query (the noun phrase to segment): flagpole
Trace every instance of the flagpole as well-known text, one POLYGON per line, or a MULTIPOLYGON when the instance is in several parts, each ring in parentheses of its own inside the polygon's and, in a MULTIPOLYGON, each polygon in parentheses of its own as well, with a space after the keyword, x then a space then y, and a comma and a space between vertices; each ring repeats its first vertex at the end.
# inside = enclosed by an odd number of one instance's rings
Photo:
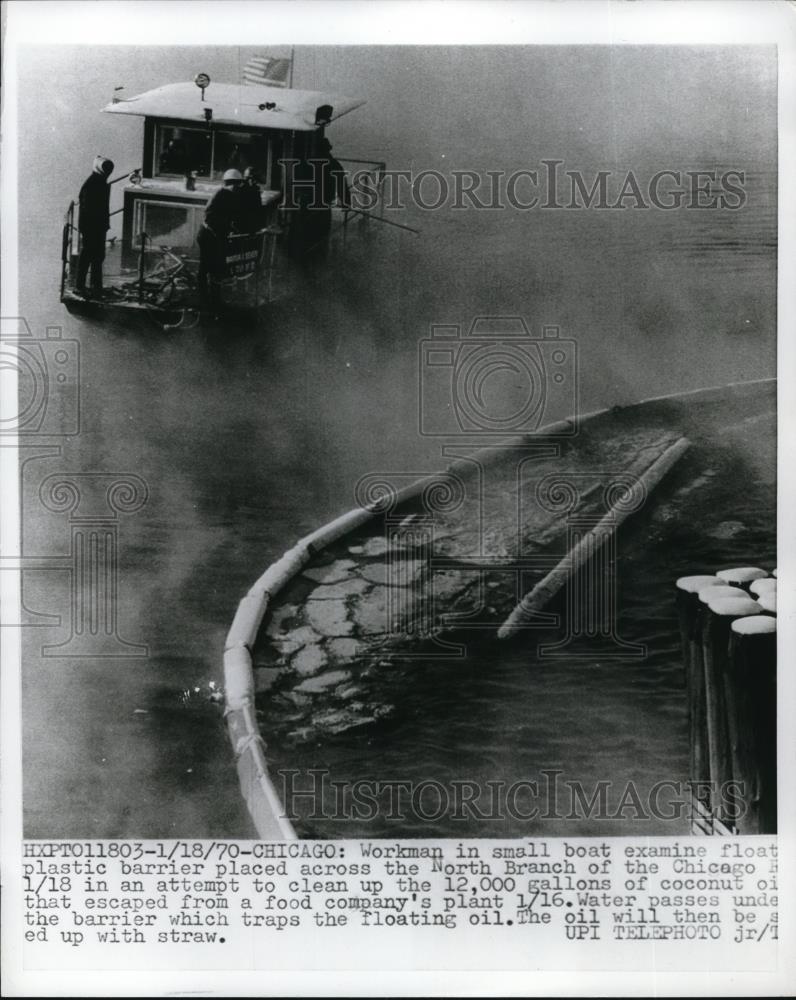
POLYGON ((294 62, 294 57, 295 49, 292 45, 291 50, 289 79, 288 87, 292 90, 293 84, 294 62))

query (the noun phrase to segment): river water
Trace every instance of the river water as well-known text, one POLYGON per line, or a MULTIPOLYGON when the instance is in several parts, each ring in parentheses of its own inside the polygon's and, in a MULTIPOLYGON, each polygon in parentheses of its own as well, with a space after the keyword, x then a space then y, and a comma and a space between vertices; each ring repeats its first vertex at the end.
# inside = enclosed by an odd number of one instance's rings
MULTIPOLYGON (((738 210, 426 210, 414 205, 389 217, 423 230, 419 237, 370 222, 333 241, 326 265, 300 277, 292 296, 276 304, 260 327, 168 332, 70 316, 58 303, 58 258, 62 215, 99 151, 127 170, 140 164, 141 123, 97 114, 119 83, 128 95, 203 72, 230 81, 253 49, 30 49, 20 64, 20 311, 38 336, 55 323, 79 346, 80 434, 41 441, 61 448, 56 456, 41 449, 23 472, 26 553, 64 559, 71 549, 68 517, 42 509, 38 490, 45 476, 63 472, 135 474, 148 484, 148 501, 138 512, 119 515, 119 635, 147 647, 145 656, 95 659, 42 655, 42 645, 61 643, 69 635, 69 575, 52 570, 25 574, 25 604, 37 612, 60 610, 63 625, 27 630, 23 673, 25 826, 28 836, 232 836, 250 834, 215 694, 221 682, 221 645, 238 600, 263 569, 298 538, 352 505, 355 482, 370 472, 422 472, 440 465, 439 442, 418 434, 418 346, 432 323, 465 325, 480 315, 522 315, 535 333, 552 323, 577 342, 581 407, 587 410, 669 392, 776 374, 776 66, 770 49, 297 49, 295 85, 365 95, 368 105, 329 128, 336 155, 384 159, 395 170, 537 170, 542 159, 560 159, 566 168, 650 177, 658 170, 743 170, 747 202, 738 210)), ((607 665, 587 704, 576 696, 584 665, 549 666, 536 687, 520 684, 517 650, 485 666, 482 652, 453 677, 413 676, 400 714, 375 740, 398 751, 379 757, 391 777, 499 777, 540 763, 582 780, 683 777, 684 716, 671 614, 661 610, 666 583, 679 566, 649 545, 654 572, 640 567, 624 608, 628 630, 650 648, 650 661, 633 676, 607 665), (554 705, 562 722, 555 735, 535 724, 554 705), (422 720, 408 743, 399 718, 422 720), (656 732, 647 745, 625 731, 631 715, 633 733, 656 732)), ((371 772, 372 736, 341 743, 333 753, 345 777, 371 772)), ((770 492, 746 521, 748 545, 774 547, 770 492)), ((318 746, 300 765, 330 758, 330 749, 318 746)))

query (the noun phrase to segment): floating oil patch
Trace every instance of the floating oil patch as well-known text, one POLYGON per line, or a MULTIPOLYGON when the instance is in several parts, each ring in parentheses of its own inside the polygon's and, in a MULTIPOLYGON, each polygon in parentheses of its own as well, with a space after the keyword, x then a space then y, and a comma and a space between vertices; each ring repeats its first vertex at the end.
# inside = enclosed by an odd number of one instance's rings
POLYGON ((297 614, 298 610, 296 606, 289 604, 284 604, 274 609, 266 628, 266 635, 273 636, 280 634, 283 630, 284 624, 297 614))
POLYGON ((291 660, 291 667, 298 673, 302 675, 315 675, 327 665, 328 659, 326 652, 319 644, 310 644, 299 650, 291 660))
MULTIPOLYGON (((257 682, 257 692, 266 696, 267 729, 292 742, 306 742, 379 723, 393 715, 394 706, 375 695, 380 676, 390 664, 374 662, 374 651, 383 652, 402 640, 401 625, 415 613, 415 596, 411 589, 423 580, 426 563, 404 550, 399 557, 383 558, 390 548, 380 544, 368 546, 368 557, 358 563, 338 558, 304 573, 289 586, 289 599, 268 624, 254 657, 255 677, 267 670, 266 678, 257 682), (391 605, 391 582, 401 587, 407 598, 397 618, 391 605)), ((441 575, 435 586, 440 595, 452 596, 455 592, 472 587, 472 576, 452 572, 441 575)))
POLYGON ((362 703, 353 703, 347 707, 329 707, 315 714, 311 725, 300 727, 287 733, 287 737, 297 742, 303 742, 327 735, 337 735, 352 729, 356 729, 375 724, 381 720, 390 716, 393 710, 391 706, 377 705, 369 705, 362 703))
POLYGON ((360 593, 367 589, 368 585, 367 579, 353 578, 335 583, 323 584, 314 589, 311 594, 311 600, 342 600, 360 593))
POLYGON ((366 650, 366 644, 360 640, 349 638, 332 638, 326 642, 325 647, 327 653, 333 662, 348 662, 354 660, 363 654, 366 650))
POLYGON ((738 536, 742 534, 747 530, 745 525, 740 521, 734 520, 722 521, 712 529, 708 529, 707 534, 716 539, 721 540, 730 539, 738 536))
POLYGON ((304 571, 303 576, 320 583, 331 584, 340 582, 350 578, 356 566, 355 562, 349 559, 339 559, 329 564, 311 568, 304 571))
POLYGON ((306 603, 303 610, 307 620, 311 627, 325 637, 337 637, 349 635, 353 632, 354 625, 347 617, 348 609, 347 602, 344 598, 332 599, 318 599, 310 598, 306 603))
POLYGON ((382 556, 388 551, 389 547, 387 540, 382 536, 376 536, 369 539, 363 543, 353 545, 348 547, 348 551, 352 554, 356 555, 373 556, 382 556))
POLYGON ((305 693, 316 693, 324 691, 337 685, 344 681, 348 681, 352 678, 350 672, 341 670, 333 670, 322 675, 310 678, 299 684, 296 690, 305 693))
POLYGON ((405 559, 386 562, 377 562, 366 564, 361 568, 361 575, 367 581, 378 584, 387 584, 401 586, 408 586, 419 580, 425 568, 425 564, 418 560, 405 559))

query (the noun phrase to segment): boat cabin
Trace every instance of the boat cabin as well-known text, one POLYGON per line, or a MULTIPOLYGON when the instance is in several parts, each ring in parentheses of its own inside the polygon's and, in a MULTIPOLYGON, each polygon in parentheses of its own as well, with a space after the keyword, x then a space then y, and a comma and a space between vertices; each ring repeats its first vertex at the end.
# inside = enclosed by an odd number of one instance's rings
POLYGON ((221 184, 226 169, 254 168, 260 183, 264 226, 276 221, 279 210, 291 194, 290 187, 297 165, 318 155, 327 124, 362 105, 364 101, 321 92, 265 86, 214 83, 203 73, 193 82, 169 84, 128 99, 116 99, 102 110, 111 114, 137 115, 144 118, 143 157, 140 169, 132 172, 124 187, 123 203, 122 262, 132 266, 144 233, 153 243, 166 244, 176 252, 186 252, 194 247, 207 202, 221 184))

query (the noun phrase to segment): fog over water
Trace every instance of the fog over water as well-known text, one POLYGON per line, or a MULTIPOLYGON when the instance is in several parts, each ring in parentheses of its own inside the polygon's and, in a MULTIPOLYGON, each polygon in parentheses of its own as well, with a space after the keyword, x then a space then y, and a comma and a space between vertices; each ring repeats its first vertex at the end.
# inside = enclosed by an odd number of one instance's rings
MULTIPOLYGON (((149 648, 148 658, 90 661, 40 657, 41 642, 62 642, 67 625, 29 631, 24 669, 26 832, 32 836, 230 836, 250 833, 220 715, 206 695, 221 682, 221 645, 238 600, 265 567, 304 534, 352 505, 355 481, 369 471, 428 471, 440 466, 439 443, 418 435, 418 344, 434 322, 463 324, 480 315, 522 315, 534 332, 551 323, 578 343, 581 408, 588 410, 670 392, 776 374, 776 54, 770 47, 297 48, 294 86, 365 97, 368 104, 328 128, 336 156, 385 160, 391 170, 539 171, 542 159, 563 160, 562 170, 613 171, 617 189, 631 169, 643 187, 658 170, 744 171, 746 202, 740 210, 471 210, 407 208, 388 217, 421 229, 419 237, 377 224, 352 227, 345 245, 335 236, 325 267, 301 276, 292 297, 279 301, 259 329, 160 331, 70 316, 57 301, 62 217, 99 152, 114 159, 119 173, 141 165, 142 120, 98 113, 120 84, 125 96, 207 72, 214 81, 234 82, 255 48, 29 48, 19 55, 20 310, 37 334, 55 323, 80 344, 81 434, 61 441, 62 454, 29 462, 24 473, 25 545, 31 555, 69 553, 68 519, 42 510, 37 493, 43 476, 63 470, 133 472, 149 484, 147 506, 119 522, 120 634, 149 648)), ((500 662, 493 675, 452 689, 424 681, 423 710, 443 719, 454 701, 499 722, 501 698, 518 697, 509 662, 500 662)), ((667 680, 645 725, 663 732, 649 763, 666 777, 683 766, 681 696, 667 680)), ((573 715, 571 766, 622 774, 638 748, 630 735, 607 740, 598 766, 580 744, 573 715)), ((27 606, 45 612, 57 596, 67 614, 67 574, 29 573, 25 580, 27 606)), ((625 676, 614 699, 608 673, 599 709, 615 730, 635 709, 625 676)), ((438 738, 444 754, 483 754, 477 733, 470 749, 442 727, 438 738)), ((505 770, 513 750, 495 722, 491 763, 505 770)), ((431 745, 417 748, 426 774, 443 765, 431 745)), ((545 690, 551 704, 565 705, 570 692, 563 682, 545 690)), ((355 772, 365 746, 353 743, 341 750, 355 772)), ((537 757, 548 751, 536 732, 537 757)))

